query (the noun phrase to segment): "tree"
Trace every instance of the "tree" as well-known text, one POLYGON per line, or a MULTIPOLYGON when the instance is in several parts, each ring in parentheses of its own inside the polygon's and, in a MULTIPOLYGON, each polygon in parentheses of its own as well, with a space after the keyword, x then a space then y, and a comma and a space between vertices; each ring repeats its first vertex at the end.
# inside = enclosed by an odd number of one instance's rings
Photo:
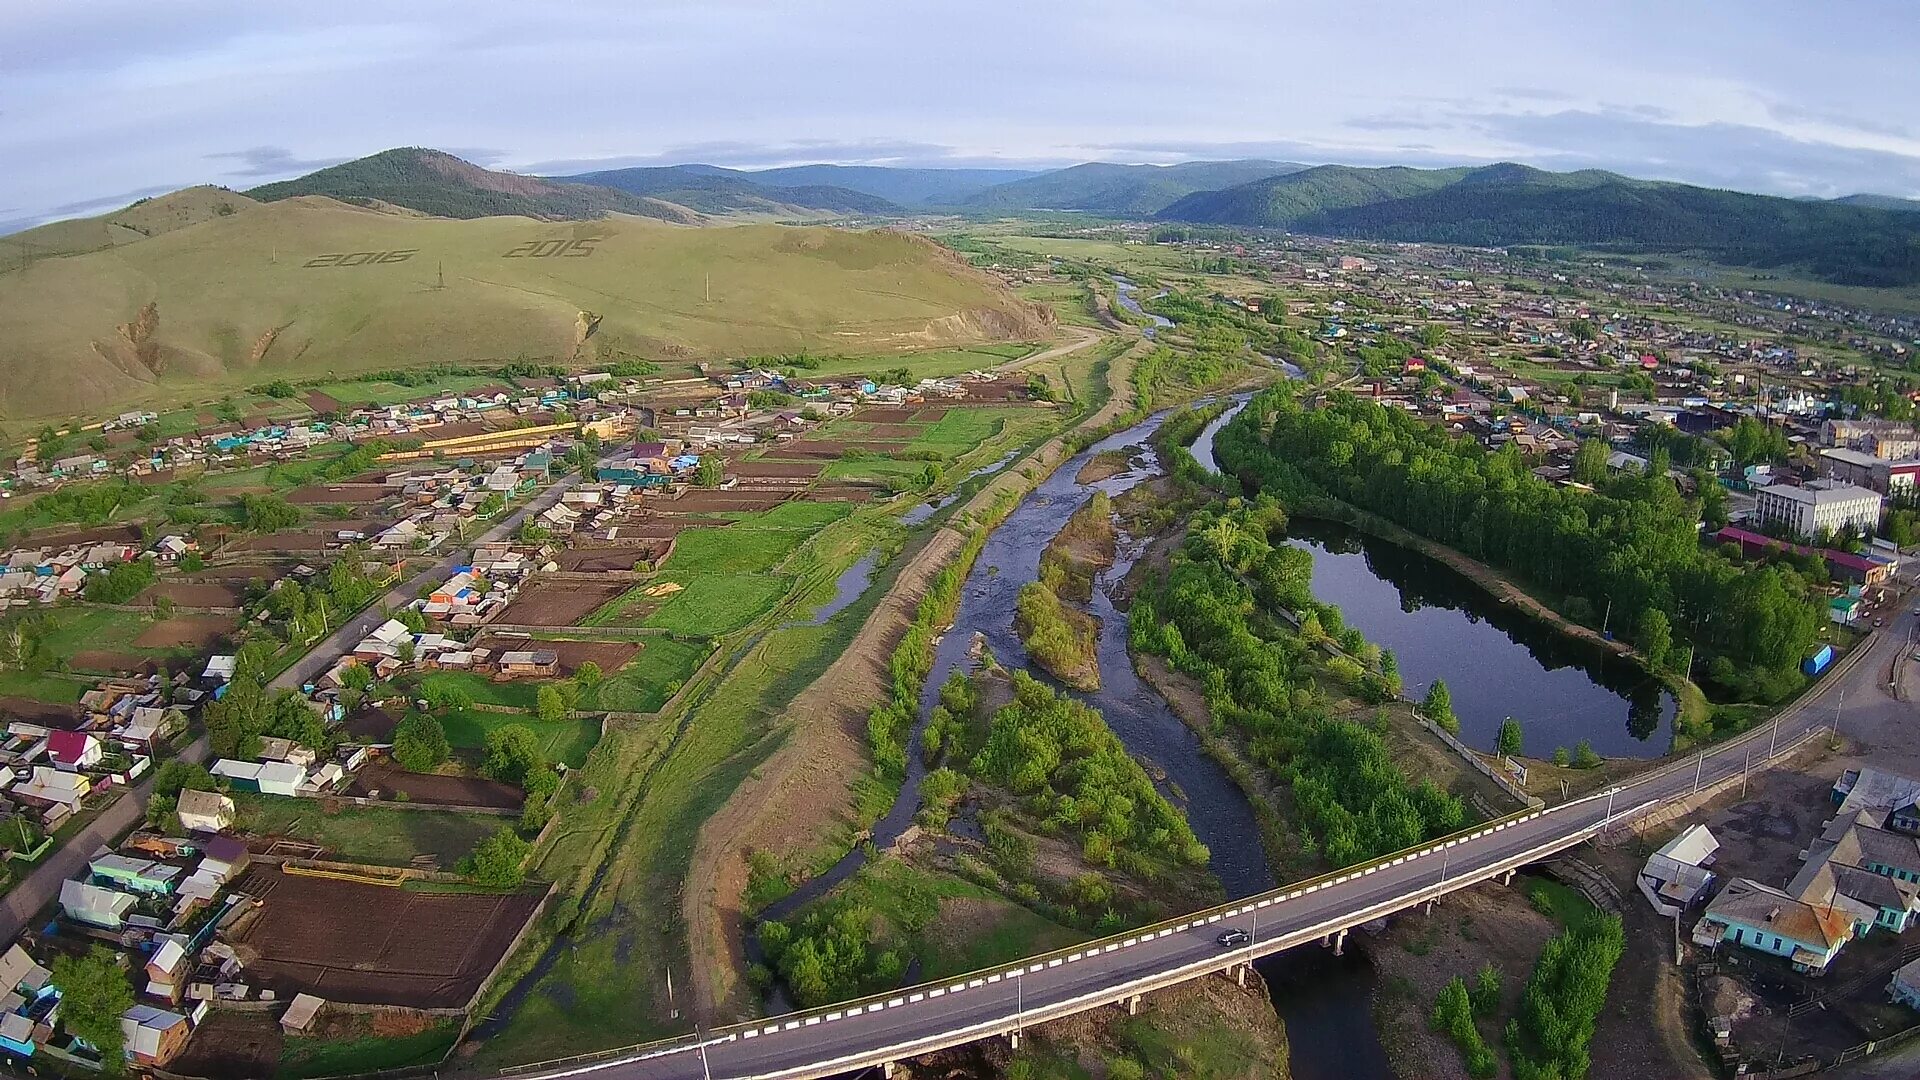
POLYGON ((567 718, 569 709, 561 690, 555 685, 542 685, 537 691, 535 713, 538 720, 547 723, 556 723, 567 718))
POLYGON ((277 496, 262 494, 243 494, 240 499, 242 515, 242 527, 249 531, 266 533, 291 528, 301 521, 300 511, 277 496))
POLYGON ((525 879, 523 864, 530 851, 530 844, 510 826, 502 826, 478 845, 462 865, 463 872, 478 884, 494 887, 511 887, 520 885, 525 879))
POLYGON ((1589 342, 1596 340, 1598 336, 1598 329, 1590 319, 1575 319, 1568 327, 1568 333, 1578 341, 1589 342))
POLYGON ((547 767, 537 737, 531 728, 521 724, 511 724, 496 729, 486 735, 481 773, 489 778, 524 787, 530 774, 547 767))
POLYGON ((1602 759, 1593 748, 1588 740, 1582 738, 1576 745, 1572 757, 1572 762, 1575 767, 1583 769, 1595 768, 1602 763, 1602 759))
POLYGON ((573 676, 574 681, 583 689, 589 690, 599 685, 603 678, 603 671, 595 661, 588 660, 581 663, 576 670, 573 676))
POLYGON ((695 471, 695 482, 697 486, 705 488, 717 488, 724 480, 725 460, 717 455, 709 453, 701 456, 695 471))
POLYGON ((159 796, 175 797, 183 789, 214 791, 216 787, 213 777, 204 766, 175 758, 163 762, 156 771, 154 778, 154 795, 159 796))
POLYGON ((1599 439, 1582 439, 1576 451, 1572 467, 1572 478, 1577 482, 1597 486, 1607 479, 1610 452, 1607 444, 1599 439))
POLYGON ((1507 717, 1503 721, 1498 731, 1496 748, 1501 755, 1514 756, 1521 753, 1523 746, 1523 731, 1520 722, 1511 717, 1507 717))
POLYGON ((424 633, 426 628, 426 620, 423 612, 416 608, 409 606, 394 612, 392 617, 414 634, 424 633))
POLYGON ((1469 991, 1473 1012, 1479 1016, 1491 1016, 1498 1008, 1502 992, 1502 981, 1500 969, 1490 962, 1486 962, 1478 971, 1473 985, 1469 991))
POLYGON ((205 569, 205 557, 198 551, 190 550, 181 555, 178 561, 178 568, 183 572, 196 572, 205 569))
POLYGON ((1671 632, 1668 618, 1659 608, 1649 607, 1642 610, 1638 622, 1635 636, 1641 652, 1646 658, 1649 666, 1655 669, 1661 668, 1668 658, 1671 644, 1671 632))
POLYGON ((92 1047, 100 1054, 102 1073, 120 1075, 125 1065, 124 1040, 120 1024, 121 1016, 135 1004, 132 987, 120 966, 117 954, 103 946, 95 945, 83 956, 62 955, 55 960, 51 973, 52 984, 59 990, 61 1023, 66 1030, 92 1047))
POLYGON ((126 604, 154 583, 157 576, 152 560, 143 558, 118 564, 104 571, 88 575, 85 585, 85 596, 90 602, 115 605, 126 604))
POLYGON ((1421 709, 1422 714, 1435 724, 1450 733, 1457 735, 1460 729, 1459 721, 1451 708, 1450 691, 1443 679, 1436 679, 1429 688, 1422 702, 1421 709))
POLYGON ((422 773, 431 772, 449 757, 451 750, 443 726, 437 718, 423 714, 412 714, 403 719, 394 729, 392 755, 400 767, 410 772, 422 773))

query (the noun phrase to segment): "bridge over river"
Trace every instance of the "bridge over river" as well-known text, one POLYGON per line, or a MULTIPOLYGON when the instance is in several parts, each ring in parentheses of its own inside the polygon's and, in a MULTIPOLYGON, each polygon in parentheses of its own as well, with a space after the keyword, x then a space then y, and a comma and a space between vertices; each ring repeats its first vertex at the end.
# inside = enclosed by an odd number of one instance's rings
POLYGON ((1839 713, 1825 704, 1837 692, 1861 701, 1884 692, 1885 663, 1900 645, 1888 635, 1872 635, 1828 678, 1766 726, 1586 798, 1509 817, 1391 856, 1132 932, 944 981, 663 1042, 512 1070, 515 1075, 546 1078, 582 1076, 619 1080, 812 1080, 878 1066, 989 1037, 1017 1039, 1025 1028, 1096 1008, 1131 1007, 1140 995, 1203 976, 1241 976, 1256 958, 1305 945, 1339 949, 1350 929, 1488 879, 1500 879, 1639 816, 1766 765, 1833 725, 1839 713), (1218 940, 1226 929, 1245 930, 1246 942, 1224 947, 1218 940))

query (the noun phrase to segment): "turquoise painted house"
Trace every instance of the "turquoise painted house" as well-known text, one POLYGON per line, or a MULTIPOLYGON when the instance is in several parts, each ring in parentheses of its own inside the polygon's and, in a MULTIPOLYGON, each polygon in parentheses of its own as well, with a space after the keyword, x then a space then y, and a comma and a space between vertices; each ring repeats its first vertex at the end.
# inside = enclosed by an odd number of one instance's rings
POLYGON ((1782 890, 1743 878, 1733 880, 1710 904, 1694 931, 1693 940, 1706 947, 1727 943, 1789 959, 1795 970, 1817 975, 1823 973, 1844 945, 1864 930, 1854 914, 1839 906, 1807 903, 1782 890))

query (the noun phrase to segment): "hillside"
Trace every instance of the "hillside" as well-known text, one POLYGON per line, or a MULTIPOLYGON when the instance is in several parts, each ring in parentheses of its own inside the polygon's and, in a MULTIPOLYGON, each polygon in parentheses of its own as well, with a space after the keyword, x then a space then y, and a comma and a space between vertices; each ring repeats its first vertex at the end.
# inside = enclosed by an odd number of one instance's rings
POLYGON ((1041 175, 1034 170, 913 168, 816 164, 761 170, 728 172, 754 183, 782 187, 824 185, 859 191, 905 207, 951 207, 992 186, 1041 175))
POLYGON ((1006 212, 1040 209, 1072 210, 1135 216, 1152 216, 1192 192, 1216 190, 1301 170, 1302 165, 1258 160, 1214 162, 1193 162, 1167 166, 1087 163, 993 186, 966 199, 963 205, 969 209, 1006 212))
POLYGON ((1920 199, 1903 198, 1895 196, 1867 193, 1863 193, 1838 198, 1830 201, 1838 204, 1877 209, 1910 212, 1920 211, 1920 199))
POLYGON ((882 352, 988 340, 1030 340, 1050 334, 1050 312, 1020 300, 929 241, 903 234, 755 225, 693 230, 627 216, 555 224, 509 216, 467 221, 384 212, 314 196, 263 203, 148 239, 0 273, 0 325, 7 326, 7 348, 0 351, 0 417, 57 416, 197 397, 286 375, 294 378, 429 362, 590 361, 597 357, 713 358, 809 348, 839 352, 882 352), (581 342, 582 311, 601 316, 596 332, 581 342))
POLYGON ((1399 167, 1371 169, 1332 165, 1311 168, 1279 177, 1265 178, 1216 191, 1197 191, 1164 208, 1158 216, 1171 220, 1218 224, 1257 224, 1283 227, 1322 211, 1365 205, 1425 193, 1461 180, 1470 169, 1428 170, 1399 167))
POLYGON ((125 208, 94 217, 57 221, 0 238, 0 269, 16 268, 21 260, 89 252, 144 239, 232 213, 256 203, 248 196, 213 186, 197 186, 138 201, 125 208))
POLYGON ((316 195, 353 203, 386 203, 441 217, 466 219, 511 214, 547 220, 587 219, 614 212, 670 220, 687 220, 692 216, 684 209, 623 191, 488 170, 437 150, 402 147, 334 166, 291 180, 264 185, 247 192, 255 200, 267 202, 305 195, 316 195))
POLYGON ((1278 228, 1319 235, 1490 246, 1521 244, 1577 244, 1645 250, 1694 251, 1722 261, 1768 267, 1794 266, 1837 283, 1880 286, 1920 283, 1920 215, 1841 203, 1799 200, 1631 179, 1603 172, 1550 173, 1510 163, 1469 170, 1353 169, 1328 166, 1182 199, 1161 213, 1163 219, 1278 228))
POLYGON ((900 214, 905 210, 889 200, 851 189, 824 184, 776 185, 758 182, 741 174, 704 165, 620 169, 555 178, 566 185, 591 185, 680 205, 707 214, 763 214, 792 217, 821 213, 869 215, 900 214))

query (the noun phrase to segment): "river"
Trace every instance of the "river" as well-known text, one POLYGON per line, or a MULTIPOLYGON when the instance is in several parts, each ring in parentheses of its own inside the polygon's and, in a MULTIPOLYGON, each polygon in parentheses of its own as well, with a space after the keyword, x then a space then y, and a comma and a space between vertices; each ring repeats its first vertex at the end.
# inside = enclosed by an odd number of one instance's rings
MULTIPOLYGON (((1448 567, 1412 552, 1322 523, 1300 520, 1289 541, 1314 554, 1314 593, 1339 606, 1370 640, 1395 650, 1404 677, 1415 693, 1434 677, 1447 677, 1467 740, 1488 746, 1500 718, 1513 714, 1526 723, 1532 749, 1545 750, 1578 732, 1603 753, 1660 752, 1651 731, 1635 736, 1631 724, 1663 723, 1672 709, 1627 666, 1617 668, 1499 603, 1448 567)), ((909 746, 906 782, 892 809, 873 827, 873 849, 886 849, 912 824, 926 767, 919 754, 923 729, 945 677, 965 665, 976 632, 1007 667, 1027 667, 1027 654, 1012 623, 1019 587, 1036 578, 1041 551, 1096 488, 1116 496, 1163 471, 1148 442, 1164 416, 1158 415, 1091 446, 1061 465, 993 531, 964 584, 954 624, 939 641, 909 746), (1098 453, 1134 447, 1130 471, 1090 484, 1078 482, 1079 471, 1098 453)), ((1134 564, 1144 544, 1122 535, 1116 564, 1101 574, 1090 609, 1101 620, 1097 650, 1103 687, 1092 693, 1065 691, 1097 708, 1134 756, 1147 764, 1211 852, 1210 868, 1233 898, 1264 890, 1274 884, 1246 798, 1159 695, 1138 680, 1127 652, 1126 616, 1114 608, 1109 593, 1134 564)), ((1265 959, 1258 965, 1288 1032, 1292 1075, 1299 1080, 1388 1080, 1393 1074, 1372 1022, 1373 973, 1363 944, 1340 959, 1309 948, 1265 959)), ((763 912, 764 918, 785 918, 860 868, 865 845, 763 912)), ((1204 428, 1192 448, 1197 461, 1217 471, 1212 440, 1248 398, 1237 394, 1234 407, 1204 428)))
MULTIPOLYGON (((935 663, 922 691, 921 713, 910 739, 906 782, 896 803, 873 829, 873 848, 885 849, 911 824, 919 806, 918 787, 927 770, 920 753, 922 731, 946 676, 964 666, 976 631, 1006 667, 1027 667, 1027 654, 1012 623, 1018 589, 1037 577, 1040 553, 1096 488, 1115 496, 1163 472, 1148 441, 1163 419, 1163 413, 1098 442, 1062 464, 993 531, 964 584, 954 623, 936 646, 935 663), (1097 453, 1134 448, 1130 471, 1090 484, 1078 483, 1079 472, 1097 453)), ((1197 837, 1210 848, 1210 868, 1231 897, 1268 890, 1275 882, 1260 841, 1257 823, 1245 797, 1160 696, 1137 678, 1128 654, 1126 616, 1114 608, 1109 591, 1129 572, 1145 543, 1122 536, 1115 565, 1101 573, 1090 609, 1101 620, 1097 650, 1103 686, 1091 694, 1060 688, 1096 708, 1130 751, 1156 775, 1162 791, 1184 809, 1197 837)), ((1298 1080, 1390 1080, 1392 1074, 1371 1022, 1372 972, 1360 948, 1340 958, 1283 954, 1257 963, 1289 1032, 1292 1075, 1298 1080)), ((865 863, 864 846, 762 913, 763 918, 782 919, 825 893, 865 863)), ((768 1005, 779 1012, 787 1004, 777 996, 768 1005)))
MULTIPOLYGON (((1407 695, 1420 698, 1436 678, 1446 680, 1463 742, 1491 751, 1503 720, 1511 715, 1522 723, 1526 753, 1544 757, 1560 746, 1572 750, 1583 738, 1602 756, 1645 758, 1664 755, 1671 746, 1675 699, 1638 665, 1590 643, 1574 639, 1502 602, 1445 563, 1338 523, 1298 517, 1289 523, 1290 542, 1314 556, 1312 589, 1316 599, 1339 606, 1346 621, 1378 647, 1394 650, 1407 695)), ((1205 427, 1191 448, 1196 460, 1211 471, 1220 472, 1212 450, 1215 434, 1245 406, 1240 402, 1205 427)))
POLYGON ((1151 325, 1143 329, 1144 336, 1151 338, 1155 337, 1159 329, 1174 325, 1173 321, 1163 316, 1145 311, 1136 297, 1137 285, 1122 275, 1111 275, 1116 287, 1116 301, 1121 308, 1136 316, 1143 316, 1151 320, 1151 325))

